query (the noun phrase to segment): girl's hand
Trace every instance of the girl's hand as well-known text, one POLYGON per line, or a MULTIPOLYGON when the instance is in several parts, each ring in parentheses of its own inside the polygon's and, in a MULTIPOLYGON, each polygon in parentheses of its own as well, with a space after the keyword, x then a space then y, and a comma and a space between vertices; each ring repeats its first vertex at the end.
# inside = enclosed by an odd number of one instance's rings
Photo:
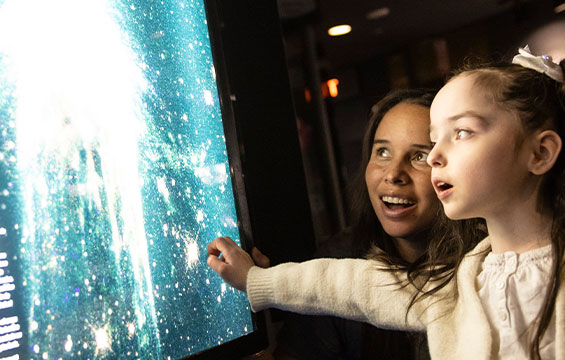
POLYGON ((255 265, 250 255, 236 244, 230 237, 219 237, 212 241, 208 246, 208 255, 207 264, 229 284, 233 287, 242 291, 246 291, 246 285, 247 275, 251 267, 255 265))

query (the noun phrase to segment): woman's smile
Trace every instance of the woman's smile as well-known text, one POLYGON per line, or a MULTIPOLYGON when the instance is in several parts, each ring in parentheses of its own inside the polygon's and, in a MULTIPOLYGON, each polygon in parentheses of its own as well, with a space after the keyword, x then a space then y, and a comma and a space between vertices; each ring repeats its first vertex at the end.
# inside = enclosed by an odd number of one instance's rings
POLYGON ((400 219, 413 214, 415 209, 417 205, 416 201, 415 201, 403 196, 385 195, 381 197, 382 207, 382 211, 385 216, 392 219, 400 219))

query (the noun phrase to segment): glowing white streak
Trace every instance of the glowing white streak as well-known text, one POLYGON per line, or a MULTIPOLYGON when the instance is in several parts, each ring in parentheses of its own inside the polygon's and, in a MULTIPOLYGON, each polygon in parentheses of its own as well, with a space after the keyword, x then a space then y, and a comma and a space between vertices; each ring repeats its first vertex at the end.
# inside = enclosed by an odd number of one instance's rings
POLYGON ((166 180, 164 178, 160 177, 158 178, 157 179, 157 186, 158 192, 162 194, 162 195, 168 203, 170 194, 166 184, 166 180))
MULTIPOLYGON (((35 131, 24 139, 18 139, 19 156, 26 158, 37 152, 34 147, 56 148, 64 152, 75 145, 71 141, 77 137, 88 143, 95 141, 102 135, 117 139, 129 133, 138 134, 141 129, 139 121, 116 121, 116 119, 131 119, 131 109, 137 109, 136 99, 131 96, 139 91, 140 85, 144 85, 138 69, 131 66, 132 56, 128 48, 123 45, 123 36, 119 28, 112 18, 104 1, 89 1, 57 0, 48 2, 39 0, 6 0, 0 18, 0 34, 7 34, 0 37, 0 50, 8 56, 8 64, 12 70, 9 75, 16 84, 18 130, 27 130, 32 127, 35 131), (21 141, 28 140, 25 149, 32 153, 22 153, 21 141), (71 124, 64 122, 68 118, 71 124), (43 121, 36 121, 39 116, 43 121), (109 128, 116 131, 107 132, 109 128)), ((136 136, 126 136, 120 148, 127 150, 136 136)))

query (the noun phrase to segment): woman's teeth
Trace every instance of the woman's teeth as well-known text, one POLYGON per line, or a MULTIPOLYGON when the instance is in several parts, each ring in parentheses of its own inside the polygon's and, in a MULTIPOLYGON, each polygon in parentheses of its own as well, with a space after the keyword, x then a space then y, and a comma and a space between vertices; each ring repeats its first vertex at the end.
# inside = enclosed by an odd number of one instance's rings
POLYGON ((413 204, 415 203, 407 199, 403 198, 388 196, 384 196, 381 198, 383 202, 384 202, 392 204, 413 205, 413 204))

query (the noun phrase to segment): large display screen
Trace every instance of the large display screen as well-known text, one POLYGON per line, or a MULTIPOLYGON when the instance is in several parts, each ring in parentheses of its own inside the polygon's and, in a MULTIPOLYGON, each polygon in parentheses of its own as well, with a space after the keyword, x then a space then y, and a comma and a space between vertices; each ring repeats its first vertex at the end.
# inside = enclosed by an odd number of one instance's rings
POLYGON ((181 359, 255 331, 246 295, 226 285, 206 264, 206 244, 219 235, 227 235, 239 242, 238 221, 204 4, 202 0, 0 0, 0 359, 181 359))

